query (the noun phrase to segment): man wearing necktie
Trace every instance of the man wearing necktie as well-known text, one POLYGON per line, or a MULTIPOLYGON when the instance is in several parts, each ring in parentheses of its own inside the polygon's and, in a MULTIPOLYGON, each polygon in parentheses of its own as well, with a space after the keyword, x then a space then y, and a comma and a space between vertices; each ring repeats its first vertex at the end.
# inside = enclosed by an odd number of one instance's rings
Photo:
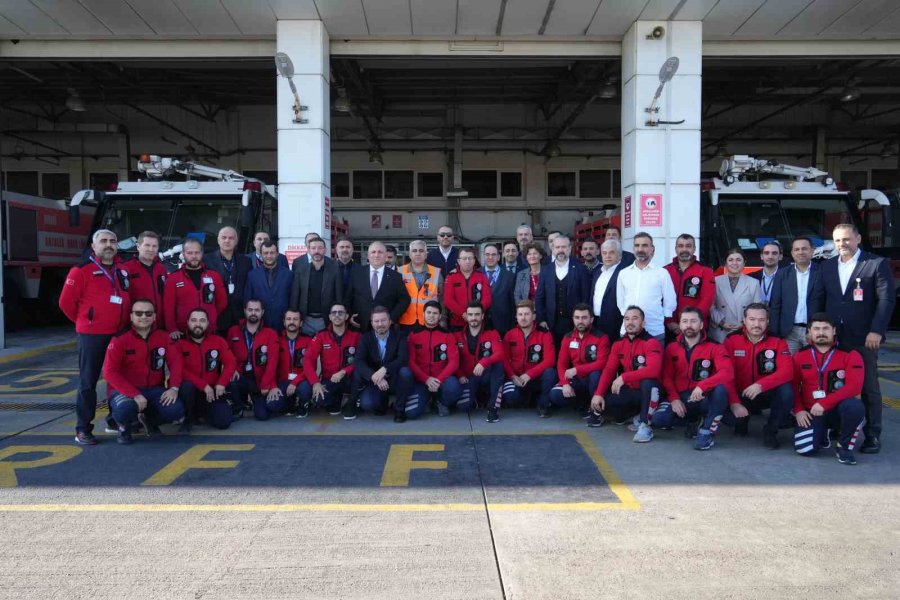
POLYGON ((484 266, 483 271, 488 280, 491 292, 492 300, 491 308, 486 316, 486 321, 490 327, 498 331, 502 336, 515 325, 514 302, 513 292, 515 285, 515 273, 499 266, 500 254, 499 245, 491 243, 485 245, 482 252, 482 259, 484 266))
POLYGON ((379 241, 375 241, 370 244, 367 253, 369 267, 355 269, 351 274, 350 284, 345 292, 346 304, 351 315, 351 324, 365 331, 370 328, 372 309, 376 306, 383 306, 388 309, 392 322, 397 322, 411 303, 400 273, 385 267, 386 253, 385 245, 379 241))

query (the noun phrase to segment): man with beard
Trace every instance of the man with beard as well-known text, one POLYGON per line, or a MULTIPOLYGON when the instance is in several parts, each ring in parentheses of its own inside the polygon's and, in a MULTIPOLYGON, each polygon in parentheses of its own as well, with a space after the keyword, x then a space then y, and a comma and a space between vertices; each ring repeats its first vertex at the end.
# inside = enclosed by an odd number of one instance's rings
POLYGON ((711 268, 701 264, 695 259, 696 243, 695 238, 691 234, 683 233, 676 240, 676 257, 664 267, 671 278, 677 299, 677 307, 673 315, 665 319, 666 335, 667 341, 672 341, 680 332, 678 328, 678 318, 681 310, 687 306, 698 307, 705 316, 705 325, 708 325, 708 317, 716 295, 715 276, 711 268))
POLYGON ((835 344, 835 325, 827 313, 815 313, 809 320, 809 335, 812 345, 802 349, 793 356, 794 374, 794 412, 797 424, 794 439, 796 453, 808 456, 815 454, 820 448, 828 448, 830 444, 828 431, 835 428, 840 432, 835 450, 838 461, 843 464, 853 465, 857 463, 853 453, 865 422, 865 408, 859 396, 863 388, 864 376, 864 362, 857 351, 839 349, 835 344))
POLYGON ((441 313, 439 304, 433 301, 426 304, 424 311, 425 327, 409 335, 408 342, 409 366, 414 378, 413 389, 405 405, 395 406, 395 422, 403 422, 408 418, 417 418, 423 414, 432 395, 438 396, 437 406, 440 416, 449 416, 451 407, 456 406, 461 398, 461 388, 455 374, 459 366, 459 352, 454 335, 439 326, 441 313))
MULTIPOLYGON (((165 283, 168 272, 165 266, 159 258, 159 235, 152 231, 144 231, 138 237, 138 256, 123 263, 122 267, 127 271, 129 282, 129 296, 134 299, 138 298, 150 300, 155 307, 162 308, 165 283)), ((155 324, 158 329, 164 329, 164 318, 161 310, 156 310, 155 324)))
POLYGON ((533 302, 523 299, 516 306, 517 327, 509 331, 504 337, 504 364, 505 380, 499 397, 490 399, 488 406, 487 422, 495 423, 500 419, 499 412, 500 404, 516 406, 524 405, 529 395, 540 394, 539 404, 546 404, 546 397, 558 379, 555 367, 555 351, 551 333, 535 327, 535 315, 533 302))
POLYGON ((103 372, 108 388, 110 411, 118 426, 118 444, 128 444, 132 443, 131 424, 137 421, 143 422, 147 436, 154 437, 162 435, 158 425, 179 420, 184 417, 184 407, 178 400, 178 387, 164 388, 166 365, 172 373, 181 369, 178 353, 169 353, 170 340, 165 331, 155 328, 156 312, 151 300, 139 299, 132 303, 130 316, 131 328, 111 341, 107 349, 103 372))
POLYGON ((551 332, 556 347, 560 348, 562 338, 570 331, 574 306, 586 302, 589 296, 590 279, 586 269, 578 261, 570 260, 571 242, 567 236, 560 234, 554 238, 551 246, 554 262, 547 268, 541 270, 535 298, 535 305, 539 326, 551 332))
POLYGON ((426 263, 427 246, 424 240, 415 240, 409 243, 409 252, 410 262, 402 266, 399 271, 410 300, 410 304, 399 320, 401 328, 407 331, 415 330, 425 325, 424 308, 429 301, 440 301, 443 295, 443 277, 439 268, 426 263))
POLYGON ((278 248, 274 242, 266 241, 261 246, 261 253, 263 260, 263 267, 254 269, 248 276, 244 294, 245 306, 248 299, 253 298, 259 299, 262 303, 264 311, 264 325, 278 332, 282 326, 284 313, 289 305, 293 280, 293 275, 290 269, 278 262, 278 248))
MULTIPOLYGON (((728 392, 734 376, 732 363, 723 346, 707 339, 703 333, 703 316, 696 307, 686 307, 681 314, 679 324, 681 332, 676 341, 666 347, 664 355, 663 384, 669 401, 662 401, 652 418, 653 426, 670 429, 676 422, 687 422, 686 437, 691 438, 696 437, 694 448, 698 450, 709 450, 715 444, 713 440, 726 407, 731 400, 728 392)), ((738 417, 739 409, 734 411, 738 417)), ((636 261, 640 259, 636 253, 636 261)))
POLYGON ((517 242, 510 240, 503 243, 503 261, 502 266, 504 270, 508 271, 511 275, 515 276, 519 269, 519 263, 518 259, 519 255, 519 248, 517 242))
POLYGON ((589 304, 579 303, 573 309, 572 321, 575 328, 564 336, 559 347, 557 363, 558 382, 546 397, 541 398, 546 401, 539 405, 539 415, 543 418, 549 417, 552 406, 567 406, 576 407, 580 404, 582 408, 597 387, 603 367, 606 363, 609 351, 609 339, 604 335, 598 336, 591 332, 593 318, 589 304))
POLYGON ((470 411, 476 406, 479 393, 487 392, 485 398, 493 403, 497 397, 503 380, 503 363, 504 355, 501 335, 497 330, 484 330, 484 310, 480 303, 474 302, 467 306, 465 316, 467 327, 455 335, 460 358, 456 375, 461 386, 461 393, 457 408, 462 411, 470 411))
POLYGON ((343 236, 339 237, 334 248, 336 260, 342 283, 342 289, 346 291, 350 285, 352 271, 359 266, 353 259, 353 242, 348 238, 343 236))
MULTIPOLYGON (((263 268, 264 260, 262 254, 262 244, 271 240, 270 234, 264 231, 255 232, 253 243, 254 247, 254 251, 246 255, 250 261, 252 269, 263 268)), ((288 263, 286 257, 282 254, 278 254, 277 263, 281 266, 288 268, 288 263)))
POLYGON ((660 384, 663 367, 663 350, 661 344, 643 329, 644 313, 639 307, 631 306, 626 309, 623 319, 625 335, 613 344, 591 403, 591 412, 587 421, 588 427, 599 427, 603 425, 602 411, 608 410, 618 424, 636 413, 636 417, 630 429, 636 432, 632 440, 637 443, 652 442, 653 434, 650 421, 658 405, 660 384))
POLYGON ((392 326, 389 311, 384 307, 377 306, 373 310, 371 320, 371 330, 363 334, 357 348, 355 366, 353 376, 353 398, 345 405, 343 416, 346 421, 356 418, 357 396, 359 409, 380 416, 386 413, 388 406, 389 394, 393 393, 396 397, 395 405, 405 407, 413 382, 412 372, 408 366, 408 347, 405 335, 392 326))
POLYGON ((430 251, 427 256, 427 263, 439 269, 442 274, 446 277, 457 268, 458 250, 453 246, 454 236, 453 229, 446 225, 440 227, 437 235, 438 247, 430 251))
POLYGON ((178 431, 188 434, 199 418, 204 417, 207 423, 216 429, 227 429, 233 420, 232 408, 226 388, 236 371, 236 362, 224 338, 214 334, 208 334, 210 323, 209 315, 202 307, 189 311, 187 322, 187 337, 176 340, 171 351, 180 354, 181 369, 172 371, 170 385, 179 389, 178 396, 185 408, 186 417, 178 431))
POLYGON ((492 294, 488 280, 485 274, 474 270, 476 257, 474 248, 466 247, 459 250, 457 261, 457 270, 447 275, 445 282, 444 297, 444 302, 449 314, 448 322, 450 331, 461 331, 465 325, 464 314, 469 303, 478 301, 483 307, 485 312, 489 312, 492 302, 492 294))
POLYGON ((285 397, 288 410, 295 409, 297 418, 308 418, 312 394, 312 388, 306 377, 303 366, 305 354, 313 338, 301 334, 302 320, 301 314, 297 311, 289 309, 284 315, 284 330, 281 336, 277 374, 278 386, 285 397))
POLYGON ((252 268, 250 261, 246 255, 235 252, 239 239, 238 231, 229 225, 220 229, 217 236, 218 250, 205 254, 203 260, 206 267, 217 272, 222 280, 227 295, 228 303, 226 309, 219 314, 215 328, 218 333, 225 335, 228 329, 242 318, 243 312, 243 296, 246 285, 247 277, 252 268))
POLYGON ((729 334, 723 344, 733 363, 735 374, 735 390, 742 404, 733 406, 735 435, 747 436, 750 413, 759 414, 762 408, 770 407, 770 415, 763 429, 763 440, 765 447, 776 450, 779 446, 777 435, 779 427, 788 417, 794 402, 792 386, 793 372, 790 352, 785 341, 777 337, 767 335, 769 321, 768 308, 764 303, 752 303, 744 309, 743 330, 729 334))
POLYGON ((598 242, 593 238, 587 238, 581 243, 580 254, 582 261, 590 277, 595 269, 600 268, 602 262, 598 259, 600 255, 598 242))
POLYGON ((664 321, 674 313, 677 307, 677 301, 674 286, 668 272, 652 263, 655 250, 653 239, 648 233, 639 232, 634 236, 633 243, 635 258, 634 263, 619 272, 616 291, 617 303, 621 314, 630 306, 639 306, 645 313, 645 329, 663 344, 665 330, 664 321))
POLYGON ((304 359, 304 370, 307 380, 312 386, 312 399, 318 407, 325 407, 332 416, 340 415, 343 396, 351 392, 351 384, 355 363, 356 348, 360 338, 359 332, 348 329, 347 324, 349 314, 344 304, 336 303, 329 308, 330 327, 316 334, 309 346, 304 359), (317 370, 317 365, 321 357, 321 377, 317 370))
POLYGON ((781 245, 777 240, 773 240, 764 244, 760 252, 760 256, 763 268, 757 271, 750 273, 749 276, 760 281, 760 286, 762 298, 764 303, 769 304, 774 284, 775 278, 780 268, 780 263, 782 259, 782 250, 781 245))
MULTIPOLYGON (((533 231, 530 226, 522 224, 516 230, 516 240, 519 246, 518 251, 518 270, 520 271, 529 268, 526 258, 527 250, 526 245, 533 243, 533 231)), ((551 260, 549 254, 545 254, 540 261, 542 265, 549 264, 551 260)))
POLYGON ((182 337, 186 329, 190 312, 197 307, 204 309, 212 326, 215 326, 219 314, 228 308, 228 298, 219 274, 213 270, 206 268, 202 261, 202 245, 197 239, 189 238, 183 241, 182 256, 184 263, 180 269, 167 277, 164 294, 165 325, 172 339, 176 340, 182 337))
POLYGON ((235 416, 239 418, 249 396, 255 418, 259 420, 267 420, 272 416, 286 412, 287 405, 285 397, 277 386, 276 377, 278 362, 279 340, 275 330, 263 325, 265 310, 260 299, 251 298, 246 301, 244 311, 245 319, 230 328, 227 337, 231 352, 235 358, 237 369, 228 387, 228 391, 234 403, 235 416))
POLYGON ((92 234, 92 253, 84 264, 74 267, 69 271, 59 299, 59 308, 76 326, 79 378, 76 406, 77 423, 75 441, 82 445, 94 445, 98 442, 92 433, 97 401, 96 387, 101 373, 105 354, 112 337, 123 328, 130 313, 130 302, 128 278, 126 270, 116 268, 115 261, 118 246, 116 234, 106 229, 101 229, 92 234))
POLYGON ((308 252, 304 261, 295 260, 292 266, 293 274, 289 305, 291 309, 304 315, 303 324, 303 335, 313 336, 326 328, 326 313, 328 308, 343 297, 343 286, 338 267, 335 261, 325 256, 326 250, 325 241, 317 236, 307 241, 308 252))

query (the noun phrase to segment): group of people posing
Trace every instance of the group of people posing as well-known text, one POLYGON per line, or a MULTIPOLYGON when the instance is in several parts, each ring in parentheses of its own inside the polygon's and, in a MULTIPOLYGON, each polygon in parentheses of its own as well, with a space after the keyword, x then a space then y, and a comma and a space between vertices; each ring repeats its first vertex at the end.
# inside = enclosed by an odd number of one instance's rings
POLYGON ((840 256, 812 265, 812 242, 805 237, 792 240, 792 264, 783 263, 781 246, 774 241, 760 248, 763 270, 745 276, 743 250, 729 252, 723 276, 696 261, 696 241, 689 233, 677 237, 675 259, 663 268, 652 264, 655 249, 649 233, 634 234, 633 253, 622 251, 619 230, 610 227, 604 240, 583 241, 576 261, 569 237, 554 231, 549 237, 550 257, 526 225, 518 228, 515 241, 476 248, 455 246, 453 229, 440 227, 437 247, 429 251, 423 239, 410 243, 407 264, 398 265, 381 241, 368 244, 366 265, 353 262, 353 242, 343 237, 336 242, 334 259, 326 257, 326 242, 316 233, 306 235, 307 252, 290 266, 266 233, 257 233, 251 255, 236 254, 238 232, 227 226, 218 233, 218 250, 204 255, 200 240, 184 240, 181 268, 170 274, 158 258, 159 235, 146 231, 138 237, 138 256, 125 262, 117 258, 117 236, 106 229, 94 233, 90 260, 69 272, 59 307, 77 324, 80 381, 77 400, 76 443, 92 446, 99 376, 107 380, 110 412, 106 426, 127 444, 139 427, 151 436, 161 435, 160 424, 179 421, 182 433, 201 423, 223 430, 249 410, 260 421, 283 413, 305 418, 316 408, 349 420, 362 411, 404 422, 434 410, 441 416, 485 407, 487 422, 499 422, 501 407, 535 407, 540 418, 564 408, 581 410, 589 428, 611 420, 634 430, 634 442, 651 442, 655 430, 682 426, 698 451, 711 449, 722 420, 747 436, 750 417, 769 409, 761 432, 764 446, 777 449, 779 429, 793 427, 795 451, 807 455, 832 446, 840 463, 855 464, 854 449, 871 454, 880 451, 881 402, 876 356, 894 307, 895 289, 886 260, 859 249, 860 237, 853 225, 841 224, 832 233, 840 256))

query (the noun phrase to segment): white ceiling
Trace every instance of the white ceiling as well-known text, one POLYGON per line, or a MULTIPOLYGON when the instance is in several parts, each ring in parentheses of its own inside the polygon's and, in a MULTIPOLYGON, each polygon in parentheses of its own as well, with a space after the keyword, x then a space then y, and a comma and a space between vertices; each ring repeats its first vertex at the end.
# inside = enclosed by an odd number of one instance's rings
POLYGON ((900 39, 900 0, 0 0, 0 39, 118 38, 123 39, 183 38, 274 38, 276 19, 322 19, 332 38, 425 37, 467 37, 476 36, 619 39, 634 20, 703 20, 704 39, 821 40, 900 39))

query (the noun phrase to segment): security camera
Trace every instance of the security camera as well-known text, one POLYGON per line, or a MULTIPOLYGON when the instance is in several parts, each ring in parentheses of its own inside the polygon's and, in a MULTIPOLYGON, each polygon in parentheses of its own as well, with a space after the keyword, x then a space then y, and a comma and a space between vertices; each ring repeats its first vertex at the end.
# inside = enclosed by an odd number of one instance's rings
POLYGON ((665 34, 665 28, 661 26, 656 26, 647 37, 647 39, 652 39, 657 40, 663 38, 665 34))

